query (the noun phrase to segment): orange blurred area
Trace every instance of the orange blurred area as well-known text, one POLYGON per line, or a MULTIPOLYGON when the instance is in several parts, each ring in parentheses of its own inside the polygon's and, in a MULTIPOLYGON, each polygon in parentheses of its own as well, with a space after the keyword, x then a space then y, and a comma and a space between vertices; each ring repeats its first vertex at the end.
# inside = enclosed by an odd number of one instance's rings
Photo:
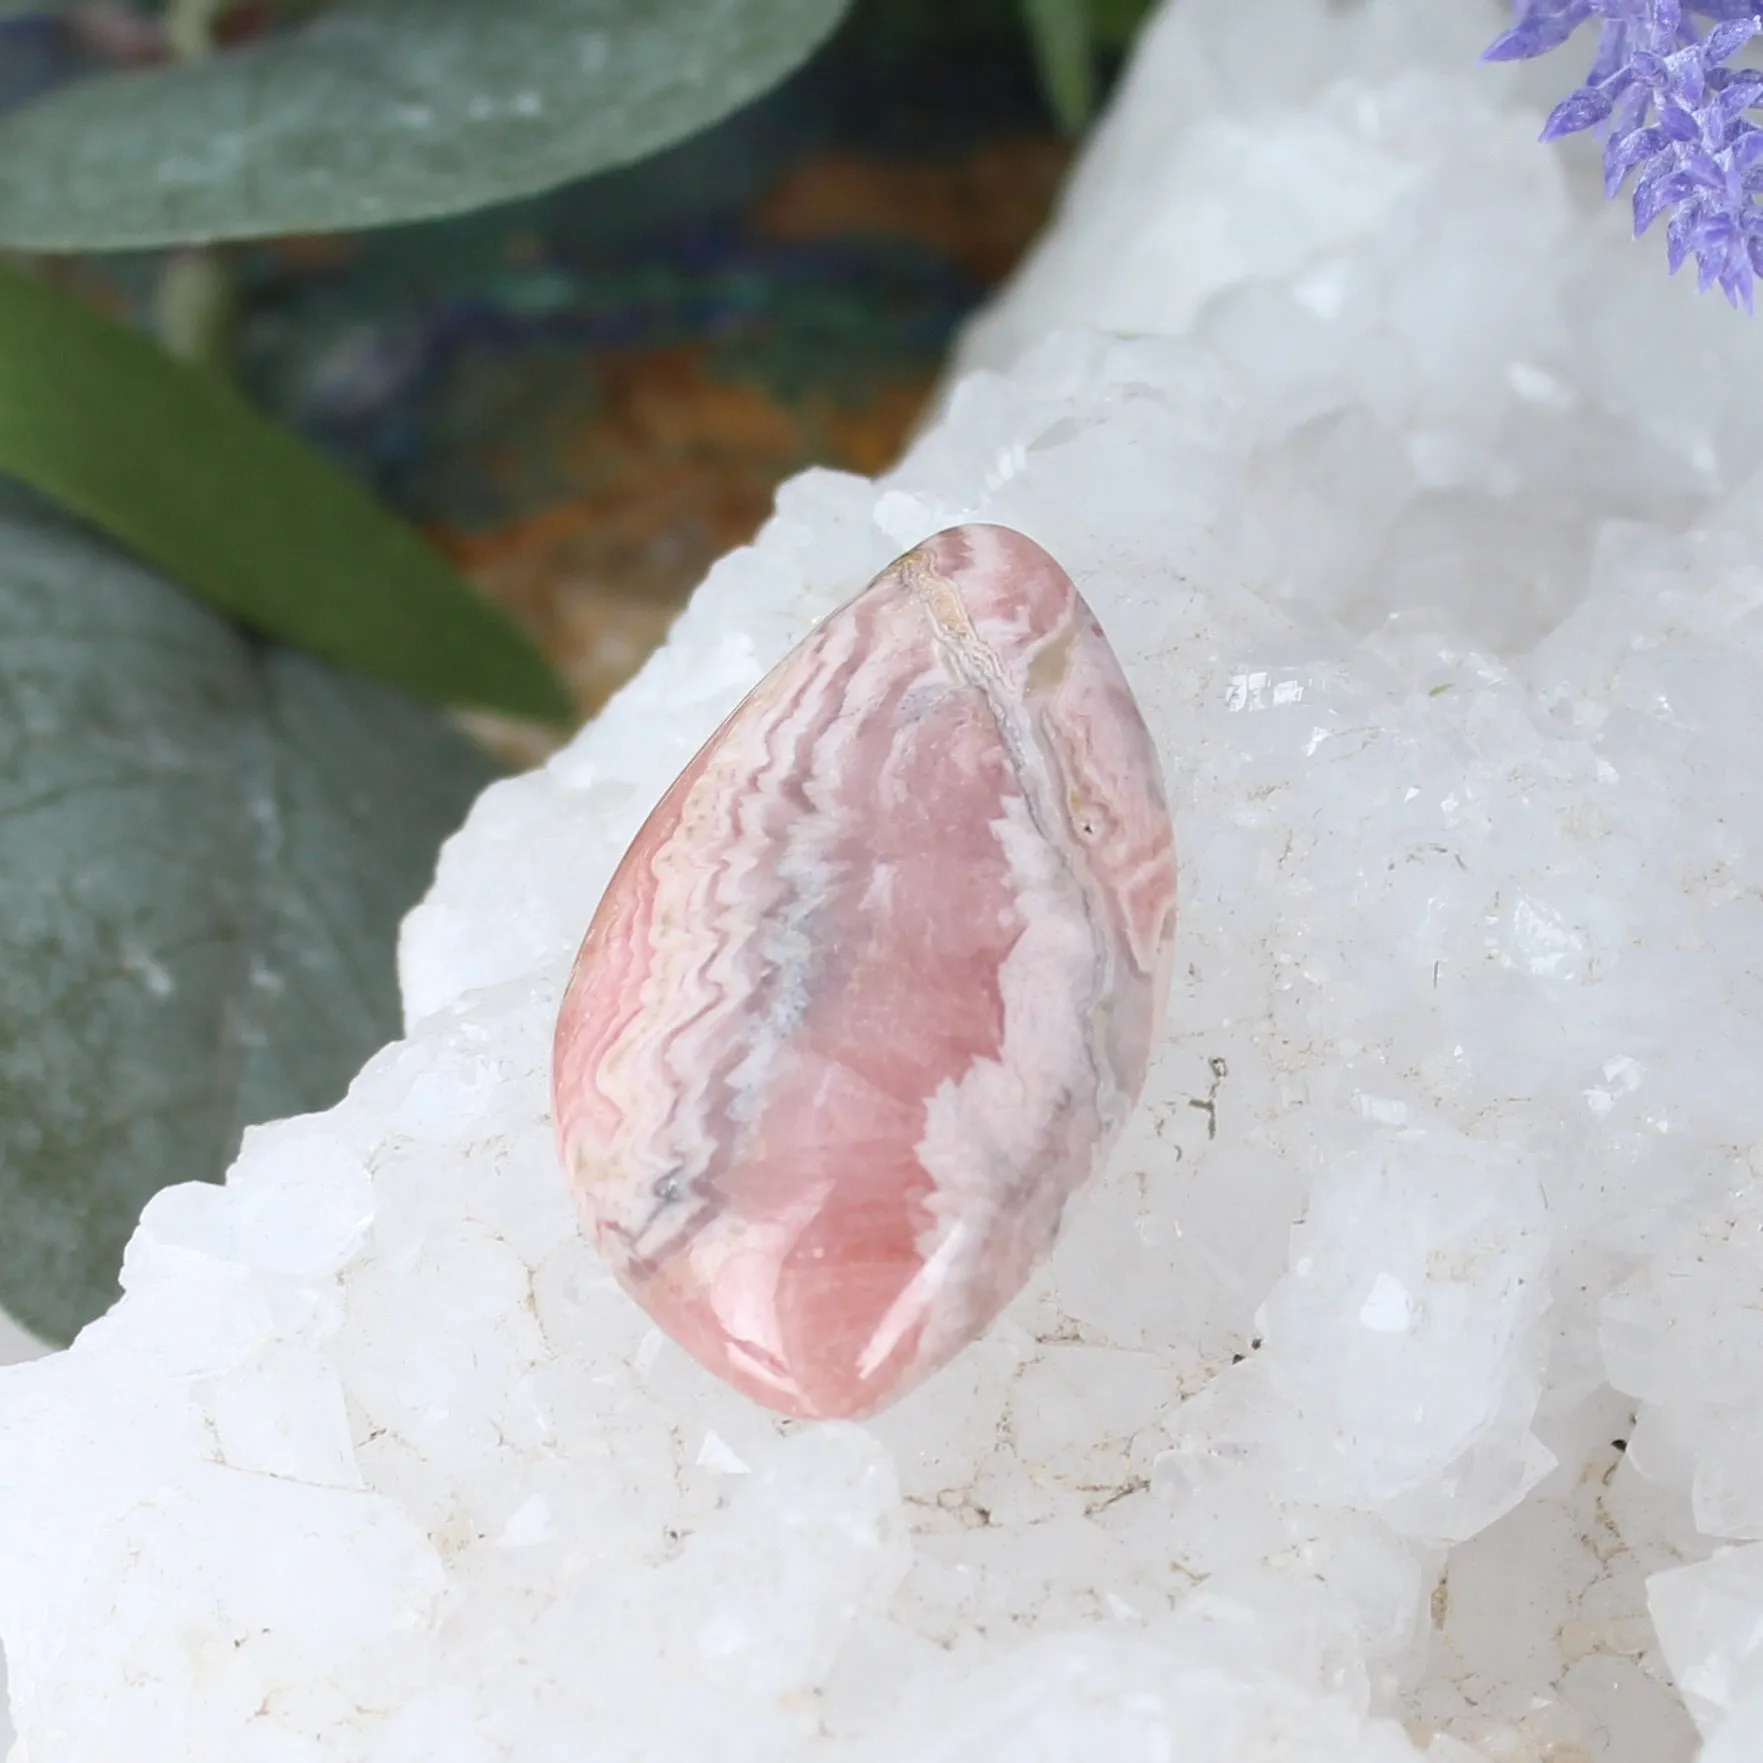
MULTIPOLYGON (((546 445, 549 470, 565 487, 536 511, 485 530, 431 529, 431 534, 479 585, 534 631, 589 715, 641 665, 716 557, 751 539, 768 514, 779 481, 813 464, 874 475, 894 461, 908 439, 939 374, 936 361, 901 362, 827 386, 814 383, 783 390, 703 343, 599 352, 560 370, 587 382, 588 392, 555 416, 546 445)), ((982 287, 1006 276, 1047 218, 1069 155, 1064 144, 1044 137, 987 141, 957 156, 906 160, 836 153, 797 163, 762 198, 748 219, 754 236, 801 243, 859 236, 899 240, 951 260, 982 287)))
POLYGON ((1070 158, 1070 143, 1049 137, 1024 136, 985 142, 956 159, 919 162, 883 161, 851 153, 827 154, 793 167, 756 209, 753 229, 762 236, 795 242, 855 233, 912 239, 960 264, 981 284, 992 285, 1007 275, 1047 218, 1070 158))
POLYGON ((595 708, 632 674, 663 636, 686 597, 719 555, 749 540, 767 515, 780 479, 815 462, 873 474, 894 458, 930 387, 930 376, 886 384, 864 405, 846 408, 824 393, 784 404, 756 383, 718 376, 700 347, 625 351, 596 361, 600 411, 562 439, 558 464, 581 488, 542 511, 486 533, 433 535, 472 578, 537 634, 587 712, 595 708))

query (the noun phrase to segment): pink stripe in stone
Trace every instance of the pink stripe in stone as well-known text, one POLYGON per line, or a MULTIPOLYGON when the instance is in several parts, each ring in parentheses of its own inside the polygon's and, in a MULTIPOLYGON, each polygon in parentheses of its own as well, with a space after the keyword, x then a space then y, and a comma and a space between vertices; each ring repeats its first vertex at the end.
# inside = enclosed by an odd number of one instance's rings
POLYGON ((626 1287, 700 1361, 765 1404, 802 1416, 863 1415, 913 1388, 988 1325, 1051 1247, 1066 1200, 1104 1161, 1142 1086, 1167 987, 1176 900, 1172 836, 1155 752, 1131 693, 1093 616, 1061 568, 1028 538, 998 526, 942 532, 899 560, 780 662, 687 766, 631 845, 588 931, 558 1021, 553 1093, 563 1157, 603 1254, 626 1287))

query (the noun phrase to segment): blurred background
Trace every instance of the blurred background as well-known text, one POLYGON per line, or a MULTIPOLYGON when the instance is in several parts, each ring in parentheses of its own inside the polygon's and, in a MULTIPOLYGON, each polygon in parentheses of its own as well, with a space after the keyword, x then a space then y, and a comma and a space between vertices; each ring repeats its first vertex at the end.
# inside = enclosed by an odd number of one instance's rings
POLYGON ((808 466, 880 472, 914 432, 963 320, 1007 278, 1050 214, 1077 142, 1120 75, 1147 0, 419 0, 0 0, 0 964, 0 1313, 59 1343, 115 1302, 123 1250, 144 1202, 167 1183, 223 1179, 248 1125, 328 1107, 403 1022, 395 965, 399 922, 429 886, 439 848, 497 772, 541 761, 640 667, 715 558, 754 535, 781 480, 808 466))
MULTIPOLYGON (((914 426, 961 319, 1005 277, 1048 216, 1077 133, 1116 75, 1145 0, 1111 0, 1091 10, 1088 85, 1062 93, 1020 0, 859 0, 829 41, 779 87, 700 135, 639 163, 522 200, 431 223, 247 243, 226 249, 225 366, 260 406, 319 446, 423 532, 537 638, 587 714, 636 669, 712 560, 758 528, 778 481, 810 464, 874 473, 891 462, 914 426)), ((152 16, 110 4, 14 15, 0 27, 0 102, 14 106, 92 70, 158 54, 152 16)), ((178 341, 192 280, 187 260, 147 254, 37 258, 37 268, 103 311, 178 341)), ((242 4, 223 10, 216 33, 236 44, 278 23, 274 8, 242 4)))

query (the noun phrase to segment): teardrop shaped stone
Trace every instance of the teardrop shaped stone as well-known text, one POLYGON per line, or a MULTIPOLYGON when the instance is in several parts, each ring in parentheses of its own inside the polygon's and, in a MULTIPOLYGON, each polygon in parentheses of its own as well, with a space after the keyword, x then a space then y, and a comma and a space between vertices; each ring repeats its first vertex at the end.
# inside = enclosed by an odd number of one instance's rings
POLYGON ((763 1404, 802 1417, 862 1416, 911 1390, 985 1329, 1051 1249, 1067 1199, 1099 1168, 1137 1099, 1162 1017, 1176 912, 1173 841, 1156 752, 1136 703, 1094 616, 1058 563, 1026 536, 996 525, 948 529, 902 557, 806 637, 744 700, 669 789, 620 864, 583 942, 557 1023, 553 1097, 563 1159, 603 1257, 639 1304, 700 1362, 763 1404))

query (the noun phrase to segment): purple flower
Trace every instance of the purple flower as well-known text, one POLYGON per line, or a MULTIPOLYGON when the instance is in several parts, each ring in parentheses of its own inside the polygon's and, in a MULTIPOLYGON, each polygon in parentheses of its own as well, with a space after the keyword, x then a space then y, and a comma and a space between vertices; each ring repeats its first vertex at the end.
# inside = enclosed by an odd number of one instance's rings
POLYGON ((1763 271, 1763 130, 1744 114, 1763 102, 1763 72, 1730 67, 1731 59, 1763 28, 1763 0, 1517 0, 1515 24, 1486 51, 1486 60, 1529 59, 1561 45, 1585 22, 1599 22, 1599 44, 1587 80, 1556 107, 1542 132, 1544 141, 1596 126, 1604 129, 1606 190, 1613 197, 1633 173, 1632 199, 1637 236, 1667 213, 1668 262, 1673 273, 1694 254, 1703 291, 1718 283, 1733 305, 1753 310, 1755 276, 1763 271))

